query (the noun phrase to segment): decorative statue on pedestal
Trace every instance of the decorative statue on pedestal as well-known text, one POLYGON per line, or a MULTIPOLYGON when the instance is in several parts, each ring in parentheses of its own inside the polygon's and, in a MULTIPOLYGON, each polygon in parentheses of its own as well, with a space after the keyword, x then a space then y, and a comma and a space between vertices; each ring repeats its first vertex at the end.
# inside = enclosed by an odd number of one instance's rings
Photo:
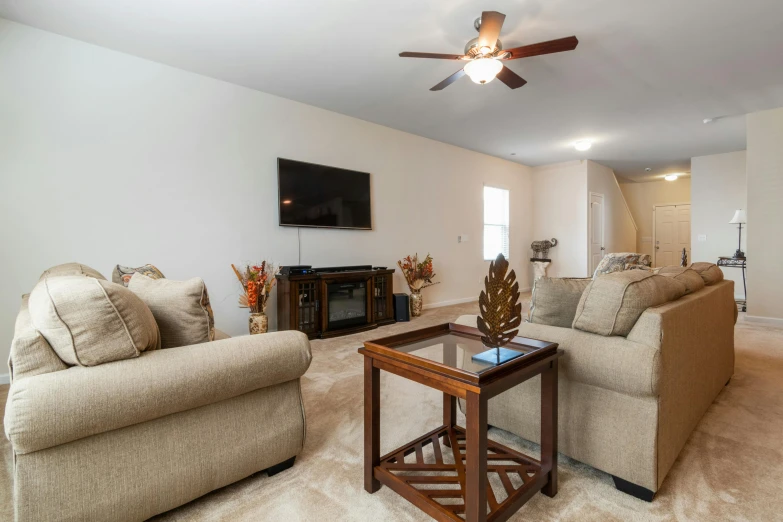
POLYGON ((552 260, 548 258, 549 254, 549 250, 558 244, 558 240, 554 238, 550 240, 534 241, 531 246, 535 256, 529 259, 533 265, 534 271, 534 281, 542 277, 546 276, 546 270, 552 260))
POLYGON ((549 250, 554 247, 558 244, 558 240, 554 238, 550 240, 535 241, 531 244, 531 248, 534 252, 534 256, 530 261, 539 260, 543 260, 550 261, 548 258, 549 250))

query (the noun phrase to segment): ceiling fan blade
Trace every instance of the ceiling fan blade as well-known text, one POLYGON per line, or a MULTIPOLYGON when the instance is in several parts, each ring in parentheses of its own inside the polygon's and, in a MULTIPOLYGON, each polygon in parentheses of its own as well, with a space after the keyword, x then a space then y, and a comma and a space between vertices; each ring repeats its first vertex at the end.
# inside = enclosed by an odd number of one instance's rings
POLYGON ((438 91, 443 89, 462 77, 466 74, 463 68, 430 89, 432 91, 438 91))
POLYGON ((523 86, 528 82, 522 78, 514 72, 504 65, 503 67, 496 77, 511 89, 515 89, 523 86))
POLYGON ((574 50, 577 46, 579 42, 575 36, 564 38, 508 49, 504 49, 502 53, 509 53, 506 57, 501 59, 509 60, 548 54, 574 50))
POLYGON ((478 41, 478 47, 489 47, 490 49, 494 49, 500 34, 501 29, 505 18, 504 14, 494 11, 484 11, 482 13, 478 41))
POLYGON ((460 60, 469 59, 463 55, 445 54, 431 53, 409 52, 403 52, 398 55, 402 57, 424 58, 435 59, 460 60))

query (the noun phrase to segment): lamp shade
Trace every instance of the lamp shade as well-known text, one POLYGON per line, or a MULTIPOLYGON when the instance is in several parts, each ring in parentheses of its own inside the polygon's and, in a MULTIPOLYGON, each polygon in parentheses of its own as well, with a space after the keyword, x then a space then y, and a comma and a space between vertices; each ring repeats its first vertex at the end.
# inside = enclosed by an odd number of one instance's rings
POLYGON ((732 224, 747 224, 747 218, 746 211, 742 209, 738 209, 729 223, 732 224))

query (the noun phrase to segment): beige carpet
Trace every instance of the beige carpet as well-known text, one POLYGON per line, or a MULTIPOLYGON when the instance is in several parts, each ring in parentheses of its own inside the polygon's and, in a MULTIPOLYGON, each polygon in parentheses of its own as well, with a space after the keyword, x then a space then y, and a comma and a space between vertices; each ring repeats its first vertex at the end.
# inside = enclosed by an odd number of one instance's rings
MULTIPOLYGON (((538 494, 510 520, 624 520, 667 521, 747 520, 758 521, 783 520, 783 329, 743 323, 741 318, 736 330, 736 368, 734 378, 705 415, 675 464, 653 503, 646 503, 616 491, 609 475, 561 456, 559 494, 553 499, 538 494)), ((429 520, 421 512, 385 487, 372 496, 363 491, 362 462, 362 357, 355 352, 364 340, 410 329, 447 322, 464 313, 476 313, 476 305, 460 305, 425 311, 424 316, 410 323, 401 323, 368 333, 313 342, 313 363, 303 380, 308 428, 306 445, 293 468, 274 477, 258 474, 155 518, 168 521, 272 520, 277 521, 410 521, 429 520)), ((382 453, 390 450, 441 424, 441 394, 397 377, 382 374, 382 453)), ((11 460, 8 442, 3 439, 6 472, 0 479, 0 520, 11 520, 11 460)), ((536 456, 537 448, 508 433, 493 428, 490 438, 536 456)), ((0 398, 4 404, 7 385, 0 388, 0 398)), ((263 429, 267 419, 258 419, 258 429, 263 429)))

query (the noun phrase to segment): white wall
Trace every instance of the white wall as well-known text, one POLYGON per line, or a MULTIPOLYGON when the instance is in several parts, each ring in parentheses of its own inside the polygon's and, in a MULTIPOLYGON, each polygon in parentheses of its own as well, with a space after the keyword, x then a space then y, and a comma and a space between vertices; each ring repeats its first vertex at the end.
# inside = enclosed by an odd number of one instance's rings
POLYGON ((653 255, 653 206, 658 205, 671 205, 681 203, 689 203, 691 199, 691 178, 682 177, 674 181, 631 182, 621 183, 620 186, 638 229, 636 241, 636 252, 653 255))
MULTIPOLYGON (((749 209, 746 186, 746 151, 736 152, 691 158, 691 221, 692 261, 703 261, 716 263, 720 256, 732 256, 737 248, 738 234, 737 225, 728 224, 737 209, 749 209), (706 235, 706 241, 699 241, 699 235, 706 235)), ((723 268, 725 278, 735 280, 735 296, 739 299, 744 298, 741 269, 735 268, 723 268)), ((743 250, 747 251, 745 227, 743 227, 743 250)), ((752 253, 747 253, 751 258, 749 266, 754 262, 752 253)))
MULTIPOLYGON (((511 263, 523 288, 530 286, 527 277, 532 228, 532 174, 527 167, 76 41, 0 19, 0 245, 0 261, 5 283, 0 288, 0 357, 6 358, 21 294, 31 290, 43 269, 67 261, 83 262, 109 276, 114 265, 156 264, 169 278, 203 277, 209 289, 218 327, 232 334, 246 333, 247 311, 236 307, 238 288, 229 263, 268 258, 280 264, 297 264, 297 229, 278 227, 276 167, 277 156, 371 172, 374 231, 301 229, 301 262, 317 266, 364 264, 395 266, 396 260, 410 253, 433 254, 439 284, 425 291, 425 303, 446 303, 478 297, 488 265, 482 254, 482 187, 484 183, 511 190, 511 263), (469 242, 457 244, 459 234, 469 235, 469 242)), ((407 290, 398 272, 394 291, 407 290)))
MULTIPOLYGON (((587 161, 587 187, 588 193, 587 200, 589 209, 589 193, 604 194, 604 245, 606 254, 616 252, 636 252, 636 240, 637 228, 629 208, 612 169, 592 161, 587 161)), ((587 247, 589 250, 589 237, 587 247)))
MULTIPOLYGON (((560 243, 548 253, 552 261, 548 269, 547 275, 553 277, 584 277, 588 275, 587 224, 587 165, 585 161, 573 161, 564 163, 550 165, 533 168, 533 186, 535 195, 533 199, 533 235, 535 240, 556 238, 560 243)), ((528 258, 532 255, 532 251, 528 250, 528 258)))
POLYGON ((776 319, 783 324, 783 272, 780 267, 783 255, 783 171, 783 108, 747 114, 747 149, 748 247, 748 317, 776 319))

